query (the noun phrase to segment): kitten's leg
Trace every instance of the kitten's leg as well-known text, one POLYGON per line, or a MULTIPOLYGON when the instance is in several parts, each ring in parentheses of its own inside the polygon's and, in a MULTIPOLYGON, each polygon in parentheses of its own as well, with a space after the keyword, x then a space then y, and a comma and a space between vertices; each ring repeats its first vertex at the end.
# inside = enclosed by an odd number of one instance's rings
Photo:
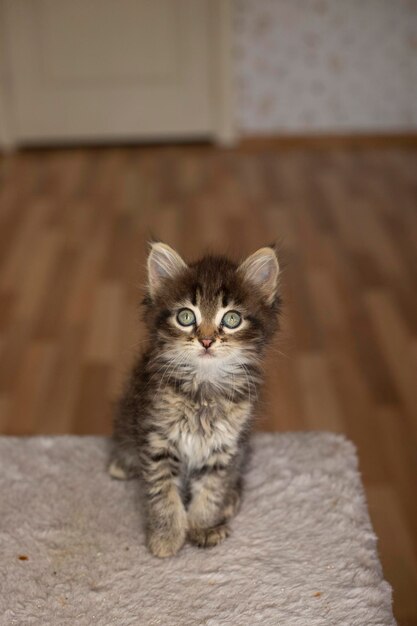
POLYGON ((237 513, 240 507, 241 502, 242 486, 242 480, 239 478, 235 485, 230 488, 225 501, 222 513, 224 519, 227 521, 233 518, 237 513))
POLYGON ((176 480, 179 467, 179 460, 174 453, 167 450, 150 453, 145 460, 143 472, 147 505, 147 541, 150 551, 156 556, 161 558, 175 555, 184 544, 187 530, 187 516, 176 480))
POLYGON ((113 436, 112 441, 112 446, 108 471, 111 477, 120 480, 125 480, 139 477, 141 468, 139 451, 140 449, 140 442, 137 429, 135 425, 138 419, 137 408, 137 404, 135 399, 130 392, 127 392, 121 399, 115 415, 113 436))
POLYGON ((110 463, 108 467, 108 471, 111 477, 120 480, 126 480, 139 477, 140 473, 140 467, 139 454, 138 450, 132 447, 124 446, 115 442, 111 457, 110 463))
POLYGON ((240 489, 236 480, 231 480, 233 469, 215 464, 204 467, 204 474, 195 480, 191 486, 192 498, 188 511, 188 522, 189 526, 188 537, 191 542, 203 547, 212 547, 224 540, 229 534, 228 520, 236 513, 240 502, 240 489))
POLYGON ((130 478, 130 477, 123 466, 116 460, 112 460, 108 468, 109 475, 113 478, 117 479, 118 480, 126 480, 130 478))

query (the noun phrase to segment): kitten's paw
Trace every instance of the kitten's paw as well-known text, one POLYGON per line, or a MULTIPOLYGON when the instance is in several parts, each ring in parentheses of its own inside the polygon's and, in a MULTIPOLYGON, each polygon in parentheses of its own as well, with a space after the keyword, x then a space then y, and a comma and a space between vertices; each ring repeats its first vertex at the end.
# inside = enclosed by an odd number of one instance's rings
POLYGON ((113 460, 109 466, 108 471, 110 476, 118 480, 126 480, 130 478, 130 477, 123 467, 120 466, 117 461, 113 460))
POLYGON ((198 528, 193 528, 189 530, 188 535, 190 542, 199 547, 207 548, 216 546, 229 536, 230 530, 227 524, 220 524, 214 527, 206 529, 198 528))
POLYGON ((185 541, 185 531, 181 532, 167 534, 163 534, 159 532, 152 532, 148 538, 148 548, 153 555, 159 558, 165 558, 173 556, 181 549, 185 541))

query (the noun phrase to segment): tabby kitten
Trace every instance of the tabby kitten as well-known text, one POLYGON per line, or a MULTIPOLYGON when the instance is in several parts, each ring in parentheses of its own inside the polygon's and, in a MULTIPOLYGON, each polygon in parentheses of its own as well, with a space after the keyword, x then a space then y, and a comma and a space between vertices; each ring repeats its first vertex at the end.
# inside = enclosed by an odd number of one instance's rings
POLYGON ((134 368, 126 392, 121 400, 115 420, 113 458, 109 470, 112 477, 122 479, 139 476, 143 480, 147 512, 147 541, 149 549, 155 556, 166 557, 176 554, 187 540, 199 546, 214 546, 228 536, 228 523, 239 507, 242 485, 242 467, 245 457, 257 390, 261 380, 260 361, 264 348, 277 326, 279 303, 277 288, 279 267, 274 248, 262 247, 238 266, 225 257, 209 255, 188 266, 169 245, 154 243, 148 257, 148 293, 145 299, 145 320, 149 333, 149 346, 134 368))

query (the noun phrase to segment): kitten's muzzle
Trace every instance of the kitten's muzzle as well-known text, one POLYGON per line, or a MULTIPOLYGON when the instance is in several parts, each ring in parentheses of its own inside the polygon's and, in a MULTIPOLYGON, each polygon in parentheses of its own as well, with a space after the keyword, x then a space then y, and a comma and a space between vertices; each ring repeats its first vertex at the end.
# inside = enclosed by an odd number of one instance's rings
POLYGON ((214 338, 203 338, 199 339, 200 342, 207 351, 213 343, 214 342, 214 338))

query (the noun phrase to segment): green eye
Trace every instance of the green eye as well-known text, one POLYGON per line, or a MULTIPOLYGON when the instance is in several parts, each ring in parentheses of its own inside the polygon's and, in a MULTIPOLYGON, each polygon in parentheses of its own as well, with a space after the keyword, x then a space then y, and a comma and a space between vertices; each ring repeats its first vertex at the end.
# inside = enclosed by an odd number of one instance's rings
POLYGON ((229 311, 223 316, 221 324, 228 328, 233 329, 237 328, 241 323, 242 322, 242 318, 240 314, 238 312, 234 311, 229 311))
POLYGON ((187 308, 183 308, 178 312, 177 316, 177 320, 180 325, 185 326, 189 326, 195 323, 196 319, 195 315, 193 311, 187 308))

